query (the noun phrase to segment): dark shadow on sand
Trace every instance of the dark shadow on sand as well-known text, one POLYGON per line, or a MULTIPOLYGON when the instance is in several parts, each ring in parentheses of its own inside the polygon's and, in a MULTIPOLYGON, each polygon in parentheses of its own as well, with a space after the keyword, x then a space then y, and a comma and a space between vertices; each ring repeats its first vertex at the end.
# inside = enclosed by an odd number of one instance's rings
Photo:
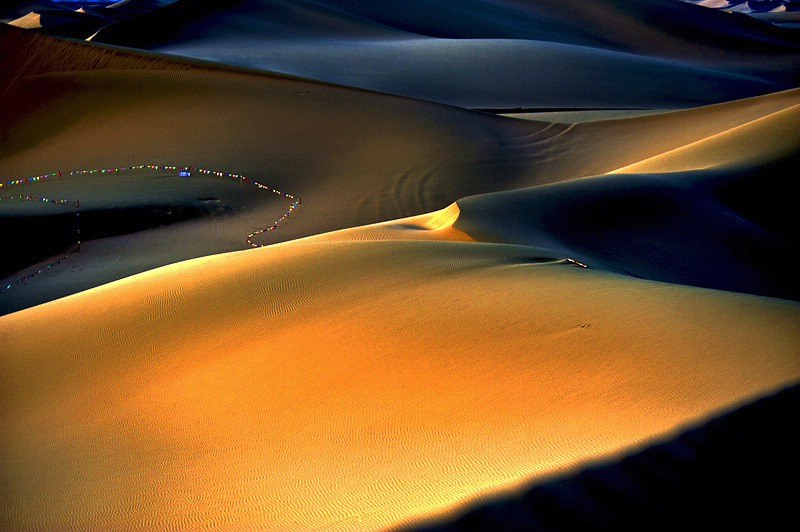
POLYGON ((0 217, 0 234, 4 235, 4 246, 9 252, 0 262, 0 279, 45 259, 73 248, 79 240, 84 242, 96 239, 123 235, 203 217, 232 213, 223 206, 217 206, 218 201, 202 201, 209 198, 198 198, 197 202, 177 205, 150 205, 108 209, 80 210, 78 217, 75 212, 44 216, 24 216, 0 217))

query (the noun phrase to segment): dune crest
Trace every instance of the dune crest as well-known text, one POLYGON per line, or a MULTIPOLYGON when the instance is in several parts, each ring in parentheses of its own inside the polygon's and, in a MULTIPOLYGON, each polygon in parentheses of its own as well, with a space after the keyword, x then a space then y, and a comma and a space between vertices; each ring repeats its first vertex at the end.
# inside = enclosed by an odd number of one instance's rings
POLYGON ((11 21, 8 23, 9 25, 25 29, 41 28, 41 15, 35 12, 31 12, 19 18, 11 21))
POLYGON ((763 163, 795 153, 800 149, 800 137, 795 135, 800 114, 799 104, 706 138, 613 171, 612 173, 653 172, 676 172, 727 165, 738 166, 759 163, 763 163))
POLYGON ((472 108, 538 108, 542 107, 617 108, 683 108, 767 93, 795 86, 796 80, 786 80, 786 68, 797 45, 785 35, 773 35, 773 29, 744 25, 738 20, 719 20, 727 16, 707 9, 699 12, 680 2, 641 1, 629 4, 602 0, 549 2, 412 0, 400 8, 389 3, 325 0, 297 3, 268 0, 241 0, 232 5, 186 1, 106 27, 92 40, 309 78, 472 108))

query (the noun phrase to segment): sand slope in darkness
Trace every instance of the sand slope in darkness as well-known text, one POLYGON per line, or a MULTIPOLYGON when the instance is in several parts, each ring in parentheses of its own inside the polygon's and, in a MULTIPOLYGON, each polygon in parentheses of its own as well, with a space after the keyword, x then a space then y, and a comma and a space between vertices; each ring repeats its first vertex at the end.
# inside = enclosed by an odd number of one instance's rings
POLYGON ((667 6, 640 2, 613 6, 606 2, 590 2, 594 11, 585 11, 582 3, 570 2, 567 14, 560 5, 487 1, 404 3, 402 9, 383 3, 326 1, 297 3, 269 0, 242 0, 232 3, 186 0, 106 28, 92 40, 273 71, 473 108, 580 107, 679 108, 740 98, 796 86, 796 82, 763 70, 771 68, 785 75, 788 66, 800 64, 799 47, 772 35, 778 29, 742 26, 722 15, 691 6, 667 6), (656 21, 660 27, 670 21, 676 26, 669 32, 652 32, 656 21), (653 47, 653 35, 670 36, 653 47), (732 60, 733 43, 742 40, 732 60), (709 31, 713 19, 719 34, 709 31))
POLYGON ((586 461, 610 456, 800 378, 797 350, 797 303, 649 282, 569 265, 530 247, 464 242, 315 242, 311 240, 182 262, 0 318, 5 381, 3 403, 4 527, 19 530, 56 527, 64 523, 80 528, 159 528, 376 529, 441 511, 477 495, 567 470, 586 461))
POLYGON ((477 240, 531 245, 556 250, 593 267, 608 268, 649 279, 800 300, 800 288, 793 269, 800 258, 800 241, 793 229, 793 200, 799 189, 794 175, 800 151, 800 137, 794 134, 800 115, 800 107, 796 105, 608 174, 544 186, 465 198, 457 202, 460 214, 453 226, 477 240))
POLYGON ((270 190, 257 188, 252 181, 224 175, 211 175, 193 168, 187 170, 189 176, 180 176, 178 169, 125 168, 117 171, 72 175, 54 175, 29 183, 0 187, 0 228, 8 254, 0 265, 0 315, 170 263, 216 253, 247 249, 268 239, 269 233, 256 235, 248 242, 250 234, 274 226, 295 200, 270 190), (32 200, 39 197, 66 199, 64 204, 32 200))

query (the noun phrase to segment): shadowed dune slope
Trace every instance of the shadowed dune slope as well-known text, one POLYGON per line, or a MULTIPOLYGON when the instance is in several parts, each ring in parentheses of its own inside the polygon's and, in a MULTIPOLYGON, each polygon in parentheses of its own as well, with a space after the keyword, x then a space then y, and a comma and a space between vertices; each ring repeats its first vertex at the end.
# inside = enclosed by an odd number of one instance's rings
POLYGON ((557 3, 540 0, 490 2, 485 0, 469 0, 460 2, 411 0, 403 3, 378 3, 361 0, 309 0, 292 4, 278 0, 239 0, 222 3, 215 0, 180 0, 175 3, 108 29, 109 42, 138 47, 156 46, 180 32, 181 20, 188 22, 203 21, 207 12, 224 19, 227 13, 269 11, 280 13, 312 13, 314 7, 350 20, 355 18, 405 32, 437 38, 466 39, 520 39, 559 42, 670 58, 696 56, 699 62, 720 60, 713 55, 724 50, 738 59, 778 52, 796 53, 797 37, 791 32, 747 18, 738 17, 668 0, 571 0, 557 3))
POLYGON ((588 2, 593 10, 586 11, 582 3, 572 2, 566 14, 558 4, 472 1, 467 3, 439 1, 423 5, 359 2, 289 2, 274 0, 240 0, 233 3, 193 0, 179 2, 103 30, 94 40, 285 73, 472 108, 587 107, 679 108, 730 100, 795 86, 797 80, 781 77, 790 65, 800 65, 800 48, 770 34, 776 30, 767 25, 745 29, 723 15, 694 7, 633 3, 588 2), (728 22, 726 41, 714 40, 703 18, 719 16, 720 35, 728 22), (654 22, 663 23, 670 19, 681 32, 653 32, 654 22), (733 45, 740 36, 749 45, 737 50, 733 45), (736 67, 727 64, 735 48, 736 67), (657 46, 652 46, 653 35, 661 36, 657 46), (600 35, 585 32, 590 27, 600 35))
POLYGON ((411 0, 402 5, 391 3, 378 4, 364 0, 309 0, 312 4, 323 5, 374 21, 423 35, 454 38, 518 38, 547 40, 597 47, 608 47, 645 55, 679 56, 684 53, 712 52, 717 49, 752 52, 755 43, 787 43, 797 38, 790 32, 759 24, 746 18, 738 18, 666 0, 568 0, 556 3, 545 0, 503 0, 499 1, 469 0, 463 2, 411 0))
MULTIPOLYGON (((220 252, 250 249, 249 234, 275 224, 293 201, 282 194, 254 187, 252 183, 228 176, 209 175, 195 170, 190 177, 181 177, 177 169, 137 169, 92 174, 53 176, 38 181, 0 188, 0 227, 8 253, 0 265, 0 314, 8 313, 170 263, 220 252), (67 203, 10 200, 5 189, 19 197, 65 198, 67 203)), ((260 245, 267 237, 258 234, 250 241, 260 245)))
POLYGON ((606 267, 649 279, 794 299, 800 298, 800 288, 794 268, 800 258, 800 240, 794 228, 793 198, 797 197, 798 183, 795 175, 800 153, 800 136, 796 135, 800 107, 794 106, 627 167, 615 173, 556 184, 462 199, 457 202, 460 213, 453 226, 477 240, 523 244, 555 249, 592 266, 606 267), (653 173, 627 174, 634 171, 653 173))
POLYGON ((648 279, 799 300, 800 290, 794 268, 800 258, 800 241, 791 229, 794 212, 791 202, 798 189, 793 177, 799 158, 795 157, 762 166, 728 171, 705 171, 684 173, 611 175, 582 179, 554 185, 466 198, 457 202, 460 214, 453 227, 479 241, 515 243, 552 249, 592 267, 605 268, 648 279))
POLYGON ((0 318, 4 388, 2 406, 3 526, 13 530, 54 529, 66 523, 80 529, 224 528, 372 530, 435 514, 496 490, 571 470, 579 464, 610 457, 800 379, 797 351, 797 303, 637 280, 595 270, 581 269, 530 247, 464 242, 316 242, 312 239, 174 264, 0 318))
POLYGON ((262 38, 260 30, 256 36, 243 37, 212 45, 205 39, 156 48, 161 52, 278 72, 470 108, 492 109, 539 108, 682 108, 725 101, 784 89, 787 85, 761 81, 748 77, 614 52, 547 42, 511 40, 450 40, 419 37, 365 42, 351 39, 333 43, 327 40, 302 39, 271 42, 262 38))

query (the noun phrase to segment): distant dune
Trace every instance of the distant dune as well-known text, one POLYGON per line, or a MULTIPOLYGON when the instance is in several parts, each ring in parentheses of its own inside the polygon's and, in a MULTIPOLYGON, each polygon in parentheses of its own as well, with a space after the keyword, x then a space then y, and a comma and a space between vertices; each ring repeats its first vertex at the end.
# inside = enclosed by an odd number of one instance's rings
POLYGON ((436 1, 392 3, 323 1, 291 3, 268 0, 242 0, 224 3, 197 0, 180 2, 105 29, 92 40, 247 66, 472 108, 579 107, 679 108, 750 96, 785 88, 798 79, 786 78, 797 52, 797 37, 768 26, 748 25, 721 14, 672 1, 630 3, 590 2, 601 9, 586 8, 584 2, 460 2, 436 1))
POLYGON ((0 228, 5 246, 0 270, 0 530, 374 530, 419 528, 510 530, 631 526, 650 530, 692 514, 697 523, 712 523, 730 500, 737 508, 718 522, 759 523, 759 511, 786 517, 788 499, 770 497, 782 471, 797 471, 797 458, 784 440, 800 377, 800 287, 795 269, 800 253, 795 221, 800 110, 798 35, 792 28, 675 0, 364 2, 360 1, 179 0, 169 5, 128 2, 89 40, 56 37, 59 25, 31 30, 0 24, 0 228), (706 507, 688 494, 716 492, 706 507), (768 469, 753 471, 766 452, 768 469))

